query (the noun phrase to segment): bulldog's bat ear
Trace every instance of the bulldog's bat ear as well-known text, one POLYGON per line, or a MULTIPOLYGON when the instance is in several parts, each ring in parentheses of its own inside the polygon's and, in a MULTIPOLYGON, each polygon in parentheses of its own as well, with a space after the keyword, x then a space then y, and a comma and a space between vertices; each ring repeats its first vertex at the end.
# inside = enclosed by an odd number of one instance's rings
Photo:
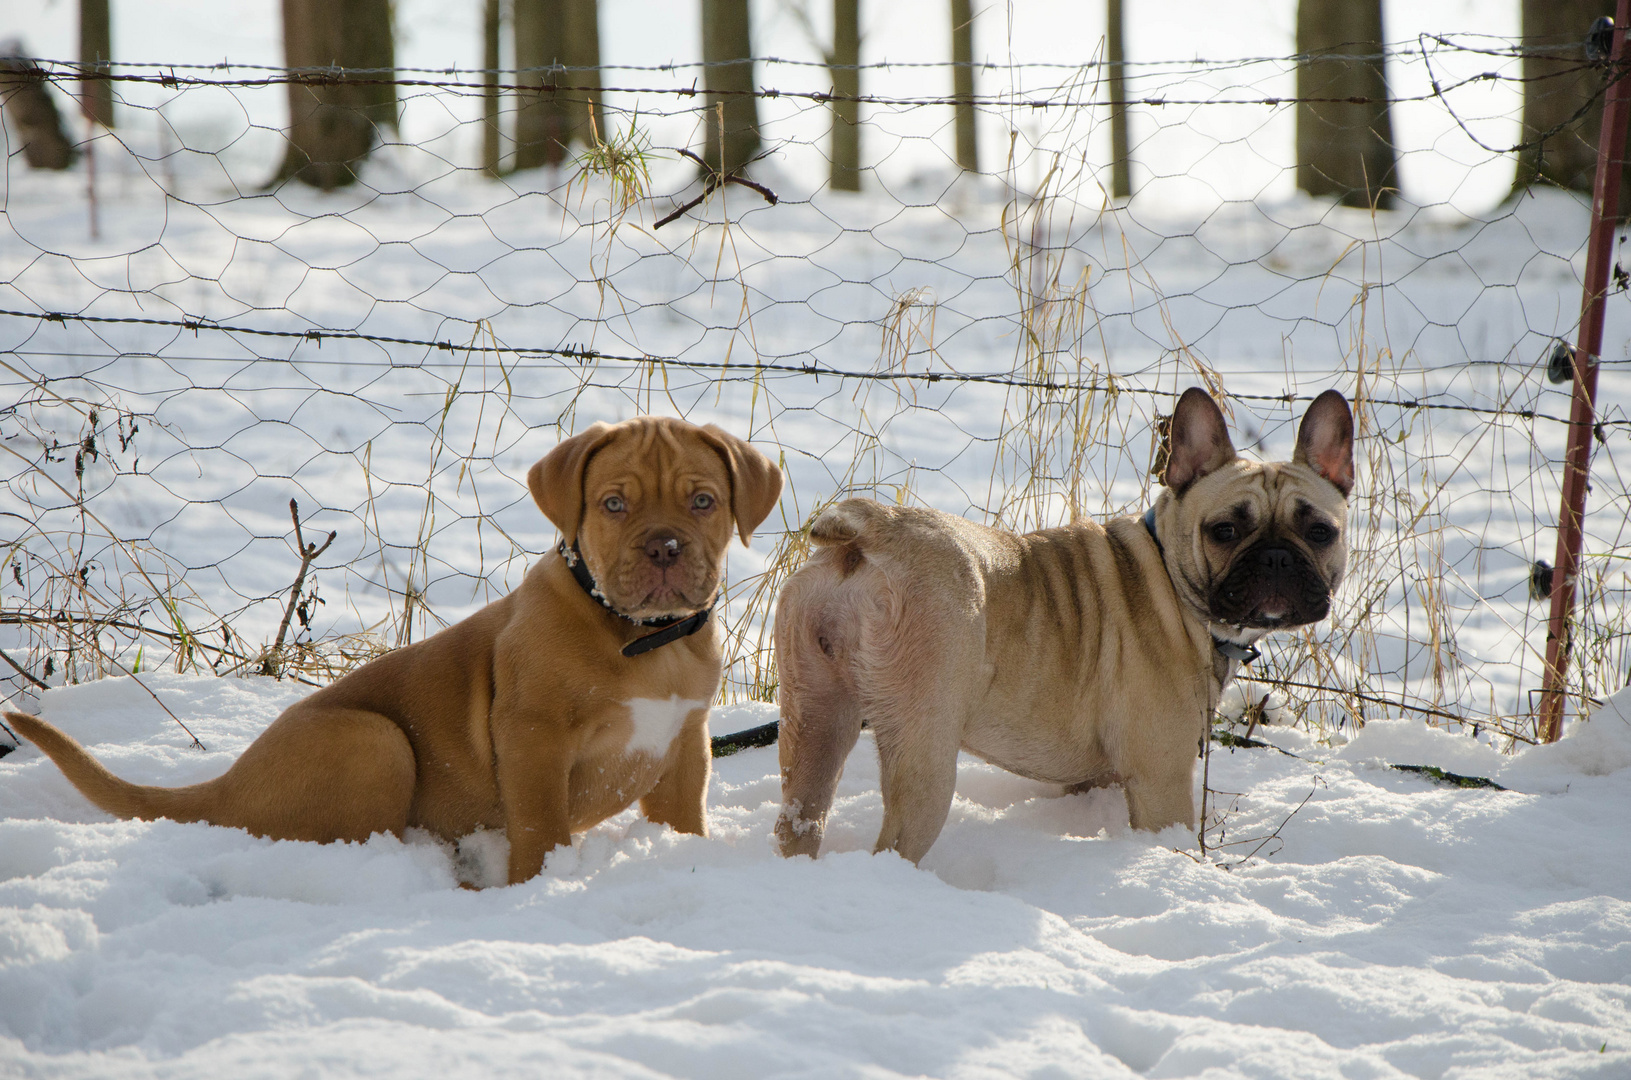
POLYGON ((732 509, 743 544, 747 546, 756 527, 766 519, 777 503, 784 481, 780 468, 765 455, 743 440, 713 425, 700 428, 701 435, 723 458, 730 476, 732 509))
POLYGON ((1195 481, 1235 460, 1237 455, 1229 437, 1224 417, 1209 393, 1198 387, 1191 387, 1181 396, 1171 420, 1169 435, 1170 449, 1164 483, 1181 496, 1195 481))
POLYGON ((1342 394, 1335 390, 1327 390, 1316 398, 1305 414, 1300 425, 1293 462, 1306 465, 1333 484, 1346 497, 1351 493, 1355 476, 1353 453, 1354 422, 1350 408, 1342 394))
POLYGON ((582 432, 566 439, 530 468, 528 475, 528 487, 536 503, 545 515, 560 531, 567 544, 575 542, 583 516, 585 471, 590 458, 612 438, 613 425, 599 421, 582 432))

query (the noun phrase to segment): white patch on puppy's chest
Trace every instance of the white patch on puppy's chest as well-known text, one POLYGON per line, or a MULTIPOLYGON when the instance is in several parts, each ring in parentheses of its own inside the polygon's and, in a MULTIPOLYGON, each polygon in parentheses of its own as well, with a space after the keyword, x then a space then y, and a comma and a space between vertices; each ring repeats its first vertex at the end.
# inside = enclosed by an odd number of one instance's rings
POLYGON ((630 714, 632 728, 625 750, 625 754, 644 753, 659 758, 664 757, 691 711, 705 707, 707 702, 680 698, 677 694, 666 700, 636 698, 624 703, 630 714))

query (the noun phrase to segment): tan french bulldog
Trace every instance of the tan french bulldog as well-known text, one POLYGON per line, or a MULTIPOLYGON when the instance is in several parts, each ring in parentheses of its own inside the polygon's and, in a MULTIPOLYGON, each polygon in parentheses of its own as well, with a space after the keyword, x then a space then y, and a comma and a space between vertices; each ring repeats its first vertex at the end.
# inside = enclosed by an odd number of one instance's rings
POLYGON ((1320 395, 1305 413, 1291 462, 1259 463, 1238 456, 1213 398, 1194 387, 1183 394, 1172 417, 1165 485, 1148 514, 1014 535, 937 511, 852 499, 827 509, 810 527, 817 552, 786 584, 775 618, 775 643, 780 677, 782 809, 775 831, 783 855, 816 855, 842 766, 865 721, 875 731, 885 812, 876 847, 919 861, 938 837, 952 802, 959 748, 1020 775, 1077 788, 1120 783, 1134 828, 1153 830, 1194 822, 1193 774, 1199 746, 1223 689, 1265 633, 1322 620, 1345 567, 1347 498, 1353 484, 1353 420, 1347 401, 1334 390, 1320 395))
POLYGON ((533 499, 563 535, 561 547, 539 560, 516 591, 432 637, 387 654, 288 708, 220 778, 180 789, 140 786, 116 778, 59 728, 30 715, 7 712, 8 723, 48 754, 89 800, 117 817, 211 822, 278 839, 355 842, 415 825, 452 841, 481 828, 507 830, 511 884, 538 874, 548 851, 638 800, 648 819, 701 835, 710 760, 707 713, 721 680, 721 631, 713 613, 729 540, 738 532, 744 544, 775 505, 783 482, 777 466, 735 435, 669 418, 642 417, 613 425, 599 423, 557 445, 528 475, 533 499))

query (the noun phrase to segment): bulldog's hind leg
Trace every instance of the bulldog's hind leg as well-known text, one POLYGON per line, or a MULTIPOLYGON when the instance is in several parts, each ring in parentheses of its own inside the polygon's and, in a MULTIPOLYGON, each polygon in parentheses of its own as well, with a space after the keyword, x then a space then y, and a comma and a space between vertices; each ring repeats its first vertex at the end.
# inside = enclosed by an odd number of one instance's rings
POLYGON ((858 669, 860 696, 877 744, 884 815, 874 851, 892 850, 915 863, 920 860, 935 842, 947 818, 954 795, 958 757, 968 702, 976 698, 974 685, 984 670, 983 653, 977 646, 977 632, 952 605, 937 602, 946 591, 937 581, 907 580, 903 574, 895 580, 887 617, 868 625, 858 669))
POLYGON ((859 628, 857 615, 832 594, 834 583, 819 566, 790 580, 777 607, 774 632, 778 668, 780 716, 778 750, 782 782, 783 805, 774 830, 782 856, 817 855, 828 815, 845 762, 858 738, 863 718, 854 680, 854 644, 859 628))
POLYGON ((946 711, 948 703, 932 699, 918 700, 893 710, 888 720, 876 726, 884 816, 874 852, 892 850, 915 863, 927 853, 944 826, 954 796, 959 745, 960 722, 946 711))

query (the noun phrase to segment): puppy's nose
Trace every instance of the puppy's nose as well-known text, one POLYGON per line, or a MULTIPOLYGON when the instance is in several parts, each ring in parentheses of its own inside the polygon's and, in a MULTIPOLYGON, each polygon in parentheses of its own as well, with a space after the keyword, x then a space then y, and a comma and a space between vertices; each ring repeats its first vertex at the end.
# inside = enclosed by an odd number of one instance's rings
POLYGON ((656 536, 646 542, 644 549, 646 555, 656 566, 665 568, 677 562, 683 546, 677 538, 670 536, 656 536))
POLYGON ((1269 548, 1261 551, 1258 557, 1259 564, 1265 569, 1271 572, 1278 573, 1290 572, 1292 565, 1292 558, 1289 550, 1282 548, 1269 548))

